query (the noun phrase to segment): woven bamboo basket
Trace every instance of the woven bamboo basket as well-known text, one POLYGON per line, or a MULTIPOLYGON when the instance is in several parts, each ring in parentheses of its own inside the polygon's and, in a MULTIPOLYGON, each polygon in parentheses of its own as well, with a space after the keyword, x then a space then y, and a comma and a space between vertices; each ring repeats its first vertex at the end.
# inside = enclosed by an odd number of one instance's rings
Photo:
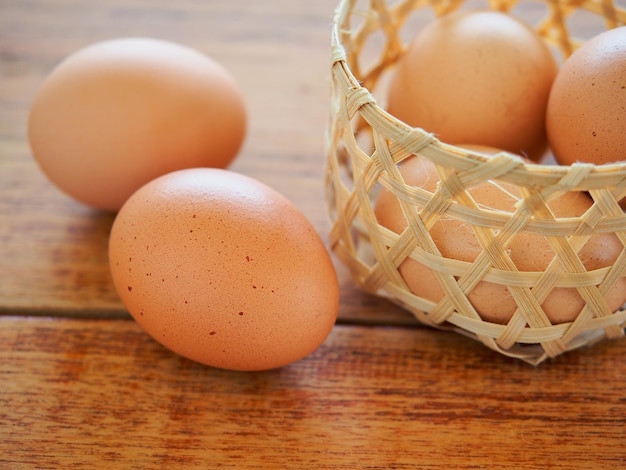
POLYGON ((626 10, 611 0, 495 0, 475 4, 462 0, 341 0, 336 10, 332 29, 331 105, 326 144, 326 197, 331 224, 329 245, 362 290, 390 299, 412 313, 421 323, 442 329, 450 329, 478 340, 495 351, 535 365, 570 350, 589 345, 602 339, 623 337, 626 318, 624 307, 612 313, 603 295, 626 274, 626 248, 610 267, 587 271, 577 253, 592 234, 613 232, 626 247, 626 217, 619 203, 626 195, 626 164, 574 164, 570 166, 528 162, 506 152, 490 157, 447 144, 421 128, 413 128, 386 112, 377 91, 417 30, 407 33, 407 27, 460 8, 489 8, 517 15, 519 10, 533 13, 534 17, 521 19, 534 28, 562 61, 589 37, 576 37, 576 19, 591 14, 601 31, 626 23, 626 10), (473 263, 443 257, 428 232, 431 223, 442 216, 468 222, 480 236, 482 251, 473 263), (482 320, 467 295, 481 279, 506 286, 516 303, 516 311, 506 325, 482 320), (544 272, 519 272, 507 254, 507 245, 522 231, 547 236, 555 255, 544 272), (475 205, 467 189, 484 181, 510 183, 519 187, 522 197, 512 213, 475 205), (433 270, 446 295, 437 303, 413 294, 397 269, 409 257, 433 270), (585 303, 574 321, 552 325, 542 307, 542 301, 557 287, 576 289, 585 303), (434 192, 405 184, 397 165, 414 154, 433 162, 442 178, 434 192), (378 224, 374 211, 374 200, 382 188, 392 191, 407 216, 408 228, 399 235, 378 224), (567 191, 586 191, 593 199, 592 207, 579 217, 558 218, 548 209, 547 201, 567 191), (527 10, 520 9, 521 3, 533 3, 527 10))

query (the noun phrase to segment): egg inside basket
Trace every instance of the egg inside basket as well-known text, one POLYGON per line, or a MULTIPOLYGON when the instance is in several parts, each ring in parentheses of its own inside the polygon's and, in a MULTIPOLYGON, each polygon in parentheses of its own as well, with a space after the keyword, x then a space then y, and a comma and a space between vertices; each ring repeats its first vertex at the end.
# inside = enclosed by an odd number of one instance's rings
POLYGON ((363 290, 389 299, 411 312, 420 322, 437 328, 450 329, 474 338, 495 351, 533 364, 606 338, 622 338, 626 321, 626 309, 609 305, 608 294, 622 288, 626 271, 626 216, 619 204, 626 195, 626 163, 604 164, 576 163, 567 167, 548 163, 531 163, 506 151, 491 155, 447 143, 425 129, 409 126, 385 110, 385 90, 394 67, 412 37, 433 18, 464 8, 486 8, 509 13, 531 25, 562 62, 592 34, 589 24, 600 32, 626 23, 626 10, 608 0, 532 2, 500 0, 486 1, 388 0, 341 0, 336 9, 332 32, 330 117, 326 138, 326 195, 332 227, 329 236, 332 251, 347 266, 356 284, 363 290), (433 227, 444 219, 469 226, 479 250, 470 260, 447 256, 439 243, 433 239, 433 227), (512 311, 505 321, 484 318, 476 304, 475 288, 487 284, 501 288, 514 303, 512 311), (545 270, 522 270, 511 256, 511 246, 524 237, 539 238, 549 247, 545 270), (610 264, 594 268, 585 263, 583 247, 595 237, 609 234, 618 245, 618 252, 610 264), (475 188, 485 184, 515 188, 516 200, 509 211, 477 202, 473 196, 475 188), (436 186, 412 185, 400 170, 401 164, 416 156, 430 163, 439 177, 436 186), (580 301, 573 318, 552 322, 546 311, 546 300, 557 292, 574 292, 580 301), (406 218, 406 228, 395 231, 380 223, 376 215, 376 201, 382 191, 391 196, 406 218), (408 278, 401 268, 408 261, 417 263, 431 274, 423 280, 434 284, 443 294, 435 298, 409 286, 408 278), (589 205, 577 215, 561 214, 551 208, 554 201, 566 193, 581 192, 589 197, 589 205), (577 33, 582 23, 584 35, 577 33))

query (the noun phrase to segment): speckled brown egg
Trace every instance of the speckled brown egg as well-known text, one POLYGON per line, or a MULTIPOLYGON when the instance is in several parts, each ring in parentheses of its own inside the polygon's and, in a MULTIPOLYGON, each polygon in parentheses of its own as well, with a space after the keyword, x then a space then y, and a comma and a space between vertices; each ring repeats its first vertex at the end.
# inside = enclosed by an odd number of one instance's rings
POLYGON ((551 90, 546 116, 547 131, 551 149, 558 163, 567 165, 580 161, 602 164, 626 160, 626 27, 620 27, 603 32, 587 41, 568 58, 559 72, 551 90))
POLYGON ((125 306, 138 323, 156 340, 178 354, 207 365, 234 370, 261 370, 280 367, 300 359, 312 352, 323 342, 333 327, 338 312, 339 292, 337 277, 327 249, 312 225, 292 203, 273 189, 254 179, 228 170, 212 169, 186 169, 167 174, 150 182, 133 194, 118 213, 111 231, 109 251, 111 271, 116 288, 125 306))
MULTIPOLYGON (((469 223, 444 216, 436 221, 429 231, 432 239, 443 257, 472 263, 483 250, 473 227, 469 223)), ((468 298, 483 320, 503 324, 507 323, 516 310, 517 305, 507 286, 487 281, 479 281, 472 291, 468 292, 468 298)), ((554 257, 555 253, 546 237, 537 233, 521 232, 508 245, 507 252, 518 271, 543 272, 554 257)), ((399 267, 399 272, 412 292, 436 303, 444 297, 444 291, 435 273, 429 268, 413 259, 405 259, 399 267)), ((594 270, 612 265, 624 248, 615 235, 598 233, 591 236, 581 250, 579 256, 586 270, 594 270)), ((514 185, 503 182, 486 182, 469 189, 469 193, 479 206, 503 211, 512 212, 520 197, 520 190, 514 185)), ((582 298, 576 288, 558 287, 553 289, 541 305, 551 322, 560 323, 574 320, 584 305, 582 298)), ((412 157, 401 164, 400 171, 406 183, 434 192, 439 185, 439 176, 433 163, 425 158, 412 157)), ((379 223, 397 233, 401 233, 408 225, 397 198, 390 191, 383 189, 376 200, 375 212, 379 223)), ((593 203, 586 193, 570 192, 550 201, 549 206, 557 217, 572 217, 582 215, 593 203)), ((626 302, 626 279, 622 278, 605 296, 609 308, 614 312, 626 302)))

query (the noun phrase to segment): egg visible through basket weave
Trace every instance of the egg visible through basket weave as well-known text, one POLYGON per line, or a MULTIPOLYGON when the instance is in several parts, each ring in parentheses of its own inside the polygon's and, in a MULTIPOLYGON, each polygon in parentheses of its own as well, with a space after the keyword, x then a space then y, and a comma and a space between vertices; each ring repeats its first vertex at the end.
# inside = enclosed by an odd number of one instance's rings
MULTIPOLYGON (((474 262, 484 249, 480 241, 480 229, 465 221, 449 217, 445 214, 434 221, 428 230, 441 255, 446 258, 466 262, 468 269, 470 263, 474 262)), ((516 302, 507 286, 500 283, 481 281, 468 294, 469 301, 484 320, 504 324, 508 322, 517 309, 516 302)), ((555 252, 546 236, 522 231, 515 236, 506 248, 508 255, 519 271, 543 272, 555 256, 555 252)), ((399 267, 399 271, 412 292, 433 302, 439 302, 446 293, 434 270, 415 260, 408 258, 399 267)), ((520 190, 514 184, 487 181, 469 189, 470 194, 477 204, 485 209, 513 212, 520 197, 520 190)), ((579 257, 587 270, 601 269, 612 265, 621 253, 622 245, 615 234, 593 234, 579 252, 579 257)), ((552 323, 562 323, 574 320, 584 306, 584 301, 574 287, 555 287, 542 302, 542 307, 552 323)), ((434 164, 425 158, 412 157, 400 164, 400 171, 406 184, 417 186, 434 193, 439 187, 440 179, 434 164)), ((397 197, 391 191, 383 190, 376 201, 375 211, 379 223, 400 234, 409 225, 397 197)), ((549 202, 550 209, 559 217, 576 217, 584 213, 592 204, 591 198, 583 192, 568 192, 549 202)), ((626 302, 626 278, 622 278, 606 295, 605 299, 611 310, 615 311, 626 302)), ((446 276, 445 270, 439 276, 446 276)))

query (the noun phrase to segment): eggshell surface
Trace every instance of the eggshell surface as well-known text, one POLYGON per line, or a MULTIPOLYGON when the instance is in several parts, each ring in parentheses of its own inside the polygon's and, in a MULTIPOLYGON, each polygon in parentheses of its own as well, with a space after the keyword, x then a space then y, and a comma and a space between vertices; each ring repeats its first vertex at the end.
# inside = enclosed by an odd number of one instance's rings
POLYGON ((440 17, 428 25, 417 34, 397 63, 389 86, 388 107, 389 112, 406 123, 433 133, 440 139, 450 144, 472 144, 496 147, 538 161, 546 151, 545 112, 550 88, 558 69, 556 61, 548 47, 531 28, 507 14, 494 11, 470 10, 451 13, 440 17))
POLYGON ((156 340, 178 354, 206 365, 233 370, 262 370, 280 367, 300 359, 312 352, 324 341, 335 323, 339 306, 339 287, 334 267, 325 246, 314 228, 297 208, 282 195, 257 180, 228 170, 212 169, 188 169, 174 172, 155 179, 138 190, 119 211, 112 228, 109 248, 110 266, 116 288, 125 306, 138 323, 156 340))
POLYGON ((119 38, 96 43, 75 52, 59 63, 44 81, 33 99, 28 120, 28 135, 33 155, 42 170, 55 185, 76 200, 99 209, 116 211, 135 190, 155 177, 179 169, 203 166, 226 168, 238 153, 246 134, 246 110, 243 95, 237 83, 225 68, 209 57, 190 47, 152 38, 119 38))
MULTIPOLYGON (((464 221, 444 215, 435 221, 429 230, 432 240, 443 257, 472 263, 484 250, 473 226, 464 221)), ((505 325, 517 309, 517 304, 507 286, 503 284, 480 280, 468 294, 469 300, 483 320, 505 325)), ((555 256, 555 252, 547 238, 540 234, 523 231, 515 235, 505 250, 518 271, 543 272, 555 256)), ((408 258, 399 265, 399 272, 413 293, 434 302, 440 301, 445 294, 442 286, 434 271, 418 261, 408 258)), ((579 258, 587 270, 594 270, 613 265, 623 248, 616 235, 609 233, 599 233, 591 236, 579 252, 579 258)), ((500 181, 482 183, 468 190, 470 195, 480 207, 509 212, 513 212, 521 196, 519 187, 500 181)), ((568 287, 555 287, 541 303, 542 308, 552 323, 562 323, 574 320, 585 304, 577 289, 568 287)), ((413 157, 401 163, 400 171, 406 183, 432 192, 436 191, 440 180, 434 164, 425 158, 413 157)), ((389 190, 382 190, 376 202, 375 211, 379 223, 397 233, 401 233, 408 225, 397 198, 389 190)), ((547 203, 556 217, 574 217, 582 215, 592 204, 592 200, 584 192, 567 192, 547 203)), ((626 279, 622 278, 606 294, 605 299, 611 311, 615 311, 626 302, 626 279)))
POLYGON ((578 161, 600 164, 611 163, 626 160, 626 27, 620 27, 603 32, 587 41, 568 58, 562 67, 553 85, 548 104, 546 119, 547 130, 551 148, 558 163, 568 165, 578 161))

